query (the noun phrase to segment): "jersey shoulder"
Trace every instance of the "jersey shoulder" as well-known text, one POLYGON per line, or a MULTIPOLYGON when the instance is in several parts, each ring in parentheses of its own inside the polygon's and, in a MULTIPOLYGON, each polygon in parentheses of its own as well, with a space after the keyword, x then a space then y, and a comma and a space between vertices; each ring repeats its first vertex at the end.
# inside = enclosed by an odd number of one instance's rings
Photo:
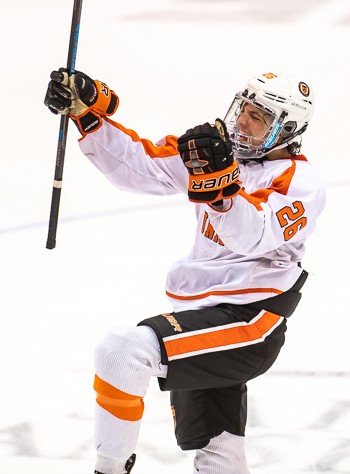
POLYGON ((316 168, 308 161, 294 160, 289 160, 295 163, 295 176, 293 180, 293 185, 299 185, 303 187, 317 189, 321 192, 326 192, 325 184, 320 174, 316 168))

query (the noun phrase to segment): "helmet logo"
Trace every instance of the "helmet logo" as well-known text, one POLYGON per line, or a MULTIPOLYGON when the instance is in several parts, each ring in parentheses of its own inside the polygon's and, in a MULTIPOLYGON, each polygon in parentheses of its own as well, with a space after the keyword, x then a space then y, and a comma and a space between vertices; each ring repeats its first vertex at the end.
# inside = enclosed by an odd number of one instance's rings
POLYGON ((271 79, 279 77, 278 76, 270 72, 269 73, 265 73, 261 75, 265 77, 268 79, 271 79))
POLYGON ((299 90, 303 96, 308 97, 310 93, 310 91, 309 87, 306 83, 302 82, 299 82, 299 90))

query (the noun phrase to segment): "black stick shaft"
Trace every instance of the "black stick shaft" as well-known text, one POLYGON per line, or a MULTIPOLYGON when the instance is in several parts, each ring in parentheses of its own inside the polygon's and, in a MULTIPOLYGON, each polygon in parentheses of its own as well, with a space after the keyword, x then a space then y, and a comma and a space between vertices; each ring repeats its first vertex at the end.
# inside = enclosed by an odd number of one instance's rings
MULTIPOLYGON (((68 115, 63 115, 61 117, 58 141, 57 147, 56 162, 52 195, 50 216, 48 234, 46 246, 47 249, 53 249, 56 245, 56 238, 60 200, 62 184, 65 153, 69 119, 68 115)), ((75 72, 75 66, 79 34, 81 12, 82 8, 82 0, 74 0, 73 12, 71 26, 70 38, 68 51, 67 68, 70 76, 75 72)))

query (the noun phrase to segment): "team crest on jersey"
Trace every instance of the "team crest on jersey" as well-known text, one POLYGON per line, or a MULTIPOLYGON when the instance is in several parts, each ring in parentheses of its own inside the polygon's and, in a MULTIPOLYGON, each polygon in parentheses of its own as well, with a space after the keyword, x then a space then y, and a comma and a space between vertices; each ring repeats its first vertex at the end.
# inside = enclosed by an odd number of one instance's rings
POLYGON ((214 242, 220 244, 218 245, 224 246, 224 244, 221 240, 217 233, 215 231, 212 225, 209 220, 209 216, 207 212, 205 211, 203 218, 202 228, 201 231, 204 236, 210 240, 214 241, 214 242))
POLYGON ((173 328, 175 332, 182 332, 182 329, 180 325, 177 321, 174 316, 168 313, 165 313, 161 315, 166 318, 169 323, 170 323, 173 328))
POLYGON ((310 89, 308 85, 304 82, 299 82, 299 90, 303 96, 308 97, 310 93, 310 89))

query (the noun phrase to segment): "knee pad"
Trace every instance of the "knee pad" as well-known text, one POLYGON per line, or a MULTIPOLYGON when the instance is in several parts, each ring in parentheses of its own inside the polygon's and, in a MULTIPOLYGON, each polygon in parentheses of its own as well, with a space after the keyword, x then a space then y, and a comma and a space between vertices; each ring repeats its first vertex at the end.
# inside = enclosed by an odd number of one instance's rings
MULTIPOLYGON (((97 365, 101 361, 105 366, 111 364, 118 364, 119 359, 126 361, 132 359, 136 359, 152 367, 157 372, 159 371, 160 355, 160 347, 157 337, 152 329, 146 326, 139 326, 137 327, 116 327, 106 333, 96 346, 95 355, 95 361, 97 365)), ((156 373, 153 375, 159 375, 156 373)))
POLYGON ((95 364, 96 374, 94 386, 97 393, 97 403, 103 408, 118 418, 134 421, 141 419, 144 407, 143 400, 151 375, 158 375, 160 360, 160 351, 157 337, 149 327, 116 327, 107 333, 97 345, 95 353, 95 364))

